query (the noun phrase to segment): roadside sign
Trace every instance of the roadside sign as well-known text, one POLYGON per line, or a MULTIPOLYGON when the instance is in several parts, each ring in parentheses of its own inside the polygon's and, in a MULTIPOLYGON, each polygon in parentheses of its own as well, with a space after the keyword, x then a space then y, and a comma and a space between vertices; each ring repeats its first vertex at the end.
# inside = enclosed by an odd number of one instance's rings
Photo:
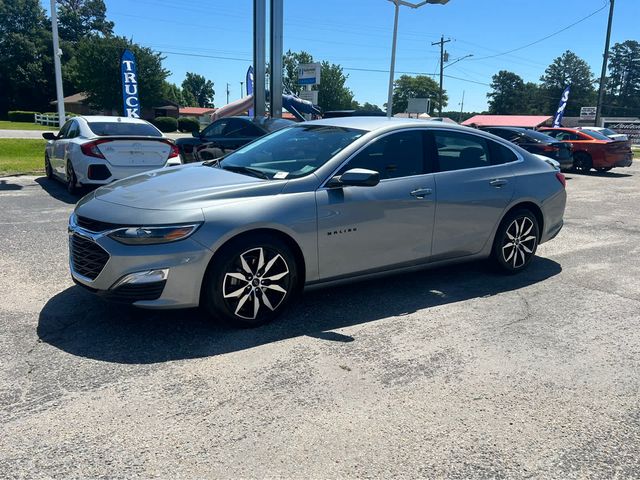
POLYGON ((312 63, 310 64, 300 64, 298 68, 298 85, 320 85, 320 79, 321 63, 312 63))
POLYGON ((138 84, 136 63, 134 53, 127 49, 122 53, 121 60, 121 73, 122 81, 123 103, 124 117, 140 118, 140 112, 141 108, 138 96, 138 84))
POLYGON ((316 90, 304 90, 300 92, 299 98, 310 102, 314 105, 318 105, 318 93, 320 93, 316 90))
POLYGON ((407 113, 415 113, 419 114, 424 113, 429 113, 430 109, 430 99, 426 98, 409 98, 408 101, 407 113))
POLYGON ((583 120, 595 120, 596 117, 597 107, 581 107, 580 114, 580 119, 583 120))

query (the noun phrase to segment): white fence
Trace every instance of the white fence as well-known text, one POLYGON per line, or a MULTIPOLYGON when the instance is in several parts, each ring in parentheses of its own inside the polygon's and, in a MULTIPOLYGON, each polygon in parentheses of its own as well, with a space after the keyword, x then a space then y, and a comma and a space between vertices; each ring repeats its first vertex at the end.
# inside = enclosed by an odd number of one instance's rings
MULTIPOLYGON (((50 126, 59 126, 59 114, 37 114, 37 112, 34 116, 35 118, 35 122, 41 125, 50 126)), ((65 121, 72 117, 68 114, 65 118, 65 121)))

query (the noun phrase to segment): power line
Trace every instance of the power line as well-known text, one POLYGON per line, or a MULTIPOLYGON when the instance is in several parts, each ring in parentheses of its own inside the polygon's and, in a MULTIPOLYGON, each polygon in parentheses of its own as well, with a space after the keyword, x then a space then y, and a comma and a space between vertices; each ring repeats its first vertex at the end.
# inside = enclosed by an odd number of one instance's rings
POLYGON ((575 22, 555 32, 535 41, 517 48, 511 50, 488 56, 476 58, 473 60, 482 60, 501 56, 510 54, 517 51, 522 50, 531 46, 535 45, 569 29, 585 21, 598 13, 609 6, 608 0, 604 5, 595 11, 575 22))

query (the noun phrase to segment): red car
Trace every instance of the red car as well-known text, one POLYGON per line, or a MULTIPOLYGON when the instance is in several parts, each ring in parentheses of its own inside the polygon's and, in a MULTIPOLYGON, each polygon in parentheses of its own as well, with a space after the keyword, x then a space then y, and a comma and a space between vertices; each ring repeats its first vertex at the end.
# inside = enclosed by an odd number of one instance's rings
POLYGON ((571 143, 573 150, 574 165, 573 170, 580 172, 587 173, 593 168, 600 172, 606 172, 615 167, 628 167, 632 165, 633 155, 629 141, 615 141, 595 131, 583 131, 567 128, 539 128, 540 131, 561 141, 571 143))

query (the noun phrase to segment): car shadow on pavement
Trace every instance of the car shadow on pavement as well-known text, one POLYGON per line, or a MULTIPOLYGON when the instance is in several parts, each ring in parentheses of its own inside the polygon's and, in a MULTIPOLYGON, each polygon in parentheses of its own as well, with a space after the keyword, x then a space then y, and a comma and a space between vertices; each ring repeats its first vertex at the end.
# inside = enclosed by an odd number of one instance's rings
POLYGON ((23 186, 18 184, 8 182, 7 180, 3 179, 1 180, 0 181, 0 191, 12 191, 19 190, 23 189, 23 186))
POLYGON ((546 258, 535 257, 527 271, 515 276, 506 276, 491 272, 483 262, 460 265, 401 275, 308 292, 279 319, 273 323, 256 329, 236 330, 215 323, 198 309, 174 311, 150 311, 123 305, 109 304, 78 286, 70 287, 49 300, 40 313, 37 334, 42 341, 71 354, 108 362, 131 364, 144 364, 217 355, 246 349, 289 338, 306 335, 326 341, 345 342, 355 341, 352 337, 331 330, 369 322, 389 317, 406 315, 416 311, 469 299, 490 296, 541 282, 560 273, 562 269, 559 264, 546 258))
POLYGON ((86 192, 83 191, 76 195, 73 195, 68 192, 64 184, 54 179, 50 179, 46 177, 39 177, 34 181, 37 183, 52 197, 58 200, 71 205, 76 204, 86 192))

